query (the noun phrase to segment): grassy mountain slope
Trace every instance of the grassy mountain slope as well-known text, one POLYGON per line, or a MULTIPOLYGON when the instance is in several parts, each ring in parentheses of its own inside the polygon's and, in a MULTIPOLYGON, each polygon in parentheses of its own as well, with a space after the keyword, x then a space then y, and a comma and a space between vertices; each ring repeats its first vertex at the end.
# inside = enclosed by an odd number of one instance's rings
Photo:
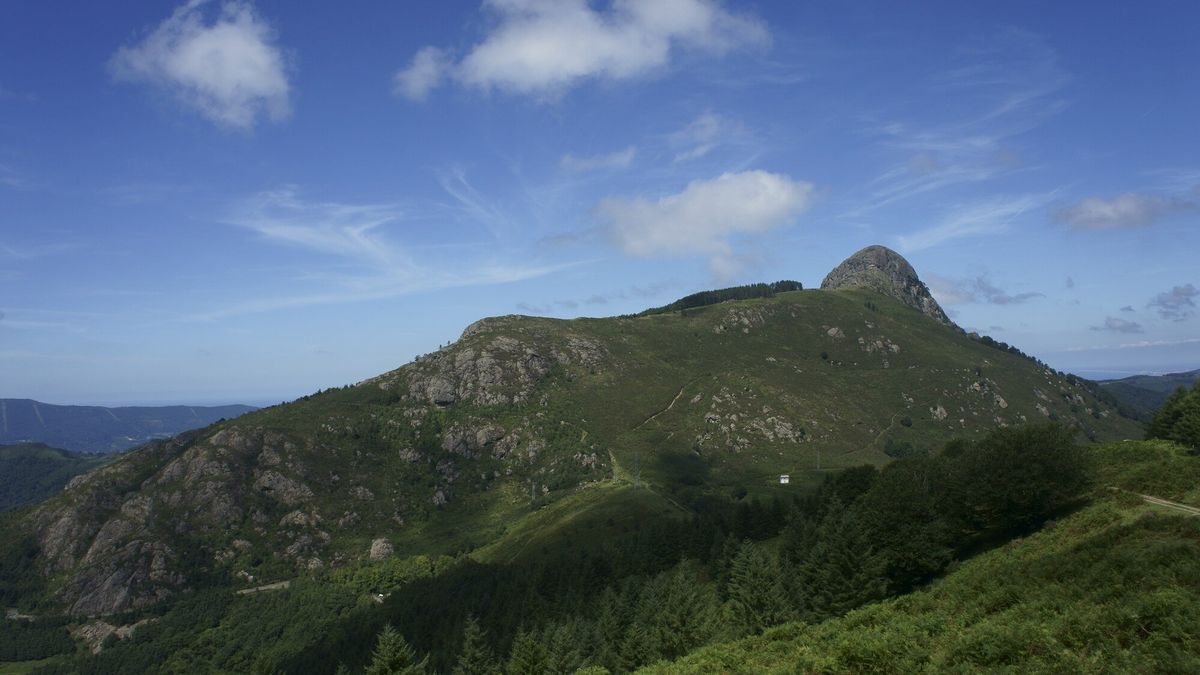
POLYGON ((1145 503, 1139 496, 1112 487, 1200 505, 1200 458, 1166 442, 1128 442, 1095 447, 1097 491, 1090 504, 1034 534, 978 556, 924 590, 815 625, 788 624, 738 642, 708 647, 678 661, 645 669, 650 673, 887 672, 1196 672, 1200 664, 1200 518, 1145 503))
POLYGON ((1097 382, 1103 389, 1113 395, 1119 403, 1127 406, 1141 418, 1147 420, 1162 406, 1170 395, 1179 387, 1190 388, 1200 381, 1200 369, 1186 372, 1168 374, 1157 376, 1141 375, 1113 380, 1105 380, 1097 382))
POLYGON ((0 512, 12 510, 28 504, 43 500, 59 491, 74 477, 103 465, 109 461, 111 457, 93 455, 82 455, 36 443, 34 444, 0 445, 0 512))
MULTIPOLYGON (((996 350, 887 297, 863 290, 802 291, 636 318, 558 320, 515 316, 478 321, 453 345, 372 380, 257 412, 133 452, 91 475, 12 526, 37 537, 39 570, 53 596, 77 614, 101 614, 153 604, 186 588, 281 578, 364 559, 375 543, 400 555, 472 550, 504 539, 522 517, 581 491, 600 491, 609 481, 641 482, 671 508, 687 509, 711 496, 764 496, 801 489, 834 468, 887 461, 889 447, 933 448, 952 437, 979 435, 996 426, 1051 418, 1076 425, 1091 438, 1123 438, 1139 434, 1137 426, 1097 400, 1085 386, 1018 356, 996 350), (777 484, 781 472, 794 476, 790 487, 777 484)), ((587 508, 637 510, 637 504, 595 504, 587 508)))
POLYGON ((0 399, 0 443, 39 442, 77 452, 101 453, 125 450, 155 439, 165 439, 185 431, 207 426, 221 419, 230 419, 255 409, 249 406, 235 405, 210 407, 194 406, 124 407, 76 406, 53 405, 27 399, 0 399))

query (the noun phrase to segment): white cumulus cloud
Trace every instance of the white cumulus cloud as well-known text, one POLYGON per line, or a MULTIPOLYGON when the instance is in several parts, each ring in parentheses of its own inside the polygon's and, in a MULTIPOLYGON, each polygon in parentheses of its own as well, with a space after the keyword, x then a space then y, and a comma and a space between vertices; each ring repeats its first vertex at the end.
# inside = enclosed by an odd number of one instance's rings
POLYGON ((118 80, 147 83, 167 90, 187 105, 221 126, 246 130, 253 128, 261 116, 274 120, 284 119, 290 112, 290 86, 284 54, 271 27, 248 3, 230 0, 217 7, 211 0, 192 0, 182 6, 137 44, 120 48, 109 62, 110 72, 118 80))
POLYGON ((442 52, 421 49, 410 65, 396 74, 397 93, 419 101, 446 75, 465 85, 485 90, 495 89, 550 98, 588 79, 619 80, 642 76, 669 65, 674 52, 684 48, 721 55, 737 48, 767 44, 770 36, 762 20, 729 12, 714 0, 614 0, 610 6, 597 8, 588 0, 485 0, 484 5, 496 17, 491 31, 458 62, 440 60, 442 52))
POLYGON ((445 52, 437 47, 424 47, 415 54, 409 66, 394 75, 394 93, 416 101, 422 101, 426 99, 430 91, 436 87, 452 64, 445 52))
POLYGON ((681 192, 656 199, 611 197, 600 202, 595 209, 597 216, 607 223, 610 234, 624 253, 636 257, 708 255, 714 272, 726 277, 738 259, 729 241, 736 234, 761 233, 784 224, 807 209, 814 198, 814 187, 811 183, 793 180, 789 176, 758 170, 736 173, 726 173, 713 179, 692 181, 681 192))

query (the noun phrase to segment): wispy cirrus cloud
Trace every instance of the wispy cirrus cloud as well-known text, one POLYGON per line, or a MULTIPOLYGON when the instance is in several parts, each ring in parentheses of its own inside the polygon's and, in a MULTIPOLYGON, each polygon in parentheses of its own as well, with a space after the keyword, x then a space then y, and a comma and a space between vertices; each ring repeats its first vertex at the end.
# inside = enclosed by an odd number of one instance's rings
POLYGON ((380 277, 345 279, 344 288, 293 295, 269 297, 235 303, 219 309, 188 315, 187 320, 210 321, 239 316, 320 305, 346 304, 388 299, 438 290, 509 283, 540 277, 568 268, 572 264, 521 267, 501 264, 483 263, 462 274, 438 273, 432 269, 428 275, 418 276, 380 277))
POLYGON ((936 225, 895 237, 896 244, 902 252, 909 253, 937 246, 950 241, 967 237, 1002 233, 1026 214, 1041 207, 1050 199, 1050 195, 1022 195, 1008 198, 994 199, 960 206, 950 211, 936 225))
POLYGON ((882 154, 891 158, 889 166, 865 186, 864 193, 844 216, 855 218, 913 197, 967 183, 976 183, 996 179, 1024 168, 1024 161, 1014 145, 1020 136, 1036 128, 1065 107, 1061 92, 1071 80, 1055 51, 1039 35, 1016 29, 1008 29, 963 43, 947 59, 957 65, 933 75, 921 87, 927 98, 955 100, 957 113, 939 122, 924 105, 918 121, 902 118, 871 122, 865 133, 875 138, 882 154))
POLYGON ((267 244, 306 250, 340 261, 329 273, 316 273, 308 263, 297 268, 303 270, 296 284, 309 286, 308 291, 239 301, 218 309, 189 315, 190 320, 210 320, 307 306, 363 302, 443 289, 513 282, 538 277, 576 265, 571 262, 553 265, 512 264, 489 252, 469 260, 456 258, 452 266, 426 256, 419 259, 387 232, 389 226, 407 217, 398 204, 382 203, 359 204, 305 199, 296 187, 289 186, 256 194, 234 205, 224 222, 253 231, 267 244))
POLYGON ((672 133, 668 138, 668 143, 675 151, 673 162, 678 163, 692 161, 706 156, 719 146, 745 135, 745 130, 739 123, 707 110, 684 127, 672 133))
POLYGON ((559 162, 563 169, 580 172, 607 169, 627 168, 632 164, 637 152, 636 146, 629 146, 621 150, 605 154, 581 157, 570 154, 563 155, 559 162))
POLYGON ((239 0, 225 0, 218 5, 214 0, 189 0, 138 43, 120 48, 109 62, 110 72, 116 80, 148 84, 165 90, 218 125, 249 131, 262 116, 272 120, 285 119, 290 112, 291 87, 284 50, 277 43, 275 32, 250 3, 239 0))
POLYGON ((494 239, 499 239, 507 232, 513 228, 512 220, 501 206, 478 190, 468 179, 466 171, 462 166, 455 166, 439 174, 438 181, 444 192, 454 201, 450 204, 443 205, 443 209, 458 217, 482 227, 488 231, 494 239))
POLYGON ((765 23, 754 16, 727 11, 717 0, 673 0, 669 2, 645 2, 638 0, 616 0, 610 6, 596 7, 588 0, 486 0, 483 4, 495 21, 483 39, 458 60, 436 47, 423 47, 394 78, 396 93, 412 100, 421 101, 440 83, 449 78, 469 87, 552 99, 588 80, 618 81, 644 76, 669 66, 678 51, 691 50, 720 56, 736 49, 767 45, 770 37, 765 23))
POLYGON ((379 232, 382 226, 399 218, 403 214, 396 204, 349 204, 333 202, 313 202, 302 199, 296 186, 286 186, 278 189, 261 192, 239 203, 227 218, 227 222, 253 230, 268 240, 332 255, 358 259, 375 264, 407 268, 414 263, 397 247, 388 242, 379 232))

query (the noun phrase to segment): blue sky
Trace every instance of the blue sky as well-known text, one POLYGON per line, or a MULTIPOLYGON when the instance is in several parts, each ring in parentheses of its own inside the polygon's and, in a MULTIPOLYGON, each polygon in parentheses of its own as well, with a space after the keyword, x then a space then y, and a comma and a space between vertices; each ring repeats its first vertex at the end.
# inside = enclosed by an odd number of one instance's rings
POLYGON ((788 278, 816 287, 828 270, 861 246, 880 242, 906 255, 958 323, 1011 343, 1057 367, 1087 374, 1199 368, 1200 80, 1199 6, 1194 3, 996 2, 781 2, 520 0, 331 3, 209 2, 11 2, 0 7, 0 397, 31 397, 58 403, 277 401, 384 372, 448 341, 479 316, 520 313, 565 317, 629 313, 703 288, 788 278))

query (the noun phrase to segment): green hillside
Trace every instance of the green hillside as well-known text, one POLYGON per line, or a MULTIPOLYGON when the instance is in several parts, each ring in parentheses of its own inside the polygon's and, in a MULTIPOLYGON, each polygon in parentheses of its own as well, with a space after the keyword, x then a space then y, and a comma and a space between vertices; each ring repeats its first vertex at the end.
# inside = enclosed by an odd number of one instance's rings
MULTIPOLYGON (((711 644, 678 662, 658 664, 650 672, 793 672, 876 672, 1012 669, 1023 671, 1190 671, 1196 659, 1195 604, 1200 587, 1196 556, 1200 532, 1195 517, 1146 503, 1138 494, 1149 493, 1195 504, 1200 496, 1200 457, 1168 442, 1126 442, 1087 447, 1082 453, 1046 453, 1065 449, 1051 427, 998 434, 973 449, 954 443, 936 459, 908 458, 876 474, 859 468, 831 474, 817 493, 797 499, 782 518, 770 505, 682 517, 647 490, 627 486, 582 493, 529 515, 504 547, 472 556, 391 558, 298 579, 287 589, 242 596, 215 587, 186 596, 158 611, 128 613, 107 619, 115 625, 139 626, 136 640, 111 640, 101 656, 61 655, 44 663, 45 672, 333 672, 340 664, 356 672, 370 661, 373 638, 387 624, 395 625, 438 672, 448 672, 465 651, 461 641, 470 616, 476 617, 485 642, 478 646, 491 665, 527 658, 540 665, 528 672, 570 672, 587 664, 618 672, 711 644), (904 596, 914 559, 936 572, 950 564, 947 576, 904 596), (1061 512, 1062 500, 1075 493, 1072 465, 1082 468, 1092 487, 1083 500, 1061 512), (769 628, 760 637, 725 641, 798 614, 810 623, 769 628), (637 519, 613 519, 622 512, 595 509, 618 502, 636 502, 637 519), (1052 495, 1051 501, 1029 502, 1029 494, 1052 495), (1037 532, 1041 519, 1057 513, 1059 517, 1037 532), (940 528, 938 522, 974 525, 940 528)), ((46 642, 61 624, 43 627, 46 642)))
POLYGON ((0 512, 12 510, 28 504, 43 500, 59 491, 74 477, 110 462, 111 457, 77 454, 40 444, 20 444, 16 445, 0 445, 0 512))
POLYGON ((1200 659, 1200 517, 1176 509, 1148 504, 1135 494, 1108 489, 1112 486, 1200 505, 1200 458, 1168 442, 1116 443, 1094 448, 1098 488, 1089 504, 1040 531, 973 558, 925 590, 857 610, 844 617, 812 625, 794 623, 770 629, 760 636, 705 648, 679 661, 646 668, 647 673, 821 673, 1012 672, 1197 672, 1200 659))
POLYGON ((378 378, 257 412, 130 453, 16 524, 36 539, 52 596, 74 613, 104 613, 148 606, 196 584, 251 584, 253 579, 287 578, 365 558, 378 539, 398 555, 443 554, 474 550, 502 539, 525 514, 612 481, 642 484, 682 512, 702 508, 706 501, 787 496, 815 485, 831 470, 934 449, 953 437, 981 435, 994 427, 1048 419, 1074 425, 1081 438, 1113 439, 1138 436, 1139 428, 1097 399, 1084 381, 1066 377, 934 320, 886 296, 861 289, 793 292, 635 318, 557 320, 515 316, 486 319, 468 328, 459 342, 378 378))

